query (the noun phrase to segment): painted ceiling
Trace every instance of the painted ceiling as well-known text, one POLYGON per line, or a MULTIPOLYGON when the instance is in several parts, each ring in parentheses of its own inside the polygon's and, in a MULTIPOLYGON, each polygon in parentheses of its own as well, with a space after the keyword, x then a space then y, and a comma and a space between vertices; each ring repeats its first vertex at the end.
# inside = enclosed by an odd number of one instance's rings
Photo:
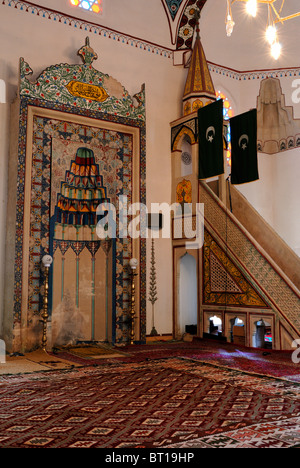
POLYGON ((165 8, 167 15, 172 37, 172 43, 176 44, 176 49, 188 49, 192 48, 195 25, 196 25, 195 14, 197 10, 201 11, 207 0, 161 0, 165 8))

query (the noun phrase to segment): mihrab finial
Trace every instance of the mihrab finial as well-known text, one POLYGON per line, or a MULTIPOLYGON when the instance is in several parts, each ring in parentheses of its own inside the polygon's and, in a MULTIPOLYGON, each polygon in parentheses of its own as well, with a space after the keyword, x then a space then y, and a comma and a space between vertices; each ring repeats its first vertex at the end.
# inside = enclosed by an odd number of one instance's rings
POLYGON ((196 22, 196 30, 197 38, 201 37, 200 36, 200 23, 199 25, 200 21, 201 13, 199 9, 195 9, 194 18, 196 22))
POLYGON ((89 37, 86 37, 86 44, 78 51, 78 55, 80 55, 84 63, 88 65, 92 64, 93 60, 97 60, 98 56, 95 52, 90 46, 89 37))

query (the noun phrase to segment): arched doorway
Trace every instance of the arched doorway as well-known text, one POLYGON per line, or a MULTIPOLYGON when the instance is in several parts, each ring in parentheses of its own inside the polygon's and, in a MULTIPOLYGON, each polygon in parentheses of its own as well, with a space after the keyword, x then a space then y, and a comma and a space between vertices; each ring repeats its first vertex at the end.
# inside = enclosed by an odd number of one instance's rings
POLYGON ((220 318, 215 315, 209 318, 209 327, 208 331, 211 335, 215 335, 218 336, 221 332, 222 334, 222 322, 221 318, 220 318))
POLYGON ((193 335, 197 335, 198 315, 198 305, 197 282, 197 263, 195 257, 187 253, 185 253, 179 260, 178 304, 179 305, 177 315, 177 336, 182 337, 185 333, 189 333, 193 335))
POLYGON ((236 344, 245 346, 246 342, 245 324, 243 319, 242 319, 237 316, 230 320, 230 342, 236 344))
POLYGON ((253 337, 253 347, 258 348, 268 349, 272 349, 272 344, 273 340, 272 333, 272 327, 271 323, 267 321, 262 318, 262 319, 255 322, 255 327, 253 337))
POLYGON ((222 333, 223 325, 221 316, 218 314, 212 315, 212 313, 209 317, 208 322, 207 333, 212 336, 218 337, 222 335, 222 333))
POLYGON ((224 313, 221 311, 204 311, 203 320, 203 337, 210 339, 216 339, 222 341, 226 341, 226 337, 224 335, 224 329, 225 325, 224 320, 224 313))

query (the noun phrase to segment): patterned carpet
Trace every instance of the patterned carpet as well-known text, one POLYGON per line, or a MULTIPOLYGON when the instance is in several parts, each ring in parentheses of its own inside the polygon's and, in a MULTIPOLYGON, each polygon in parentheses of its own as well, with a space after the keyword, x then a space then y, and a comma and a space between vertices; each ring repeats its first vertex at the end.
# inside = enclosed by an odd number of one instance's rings
MULTIPOLYGON (((293 363, 292 358, 292 352, 286 351, 266 350, 241 347, 229 343, 225 343, 207 340, 195 340, 192 342, 169 342, 144 345, 127 346, 115 349, 114 352, 120 355, 116 355, 112 362, 116 360, 119 362, 142 362, 147 360, 160 359, 164 359, 172 357, 188 357, 195 360, 242 371, 262 375, 266 375, 278 378, 286 379, 291 381, 300 382, 300 364, 293 363)), ((77 364, 86 365, 96 364, 99 362, 92 355, 85 359, 83 355, 66 350, 58 353, 57 356, 77 364)))
POLYGON ((107 448, 226 447, 273 447, 288 448, 300 446, 300 383, 260 376, 196 361, 187 357, 171 357, 165 359, 147 360, 126 363, 115 360, 102 361, 96 366, 75 368, 71 370, 52 371, 0 377, 0 448, 107 448))

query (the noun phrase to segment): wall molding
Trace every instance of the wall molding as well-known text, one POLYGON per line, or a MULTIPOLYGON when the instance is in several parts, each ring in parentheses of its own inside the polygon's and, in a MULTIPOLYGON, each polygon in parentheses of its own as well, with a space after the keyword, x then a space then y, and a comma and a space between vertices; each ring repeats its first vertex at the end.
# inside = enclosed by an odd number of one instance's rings
POLYGON ((240 71, 227 67, 207 61, 210 72, 239 81, 257 80, 261 80, 267 78, 295 77, 300 76, 300 67, 288 68, 270 69, 260 70, 256 70, 240 71))
POLYGON ((147 51, 166 58, 173 58, 173 50, 163 46, 114 30, 93 22, 89 21, 64 13, 41 6, 34 3, 20 0, 2 0, 2 5, 5 5, 27 13, 61 23, 79 30, 81 30, 114 40, 118 42, 147 51))
MULTIPOLYGON (((108 28, 99 24, 89 21, 38 5, 32 2, 20 0, 3 0, 0 4, 14 8, 21 11, 64 24, 75 29, 81 30, 114 40, 133 47, 170 59, 174 59, 175 48, 173 49, 132 36, 113 29, 108 28)), ((295 77, 300 76, 300 67, 259 70, 240 71, 208 61, 208 64, 210 72, 239 81, 255 80, 259 80, 270 77, 276 78, 287 77, 295 77)))

